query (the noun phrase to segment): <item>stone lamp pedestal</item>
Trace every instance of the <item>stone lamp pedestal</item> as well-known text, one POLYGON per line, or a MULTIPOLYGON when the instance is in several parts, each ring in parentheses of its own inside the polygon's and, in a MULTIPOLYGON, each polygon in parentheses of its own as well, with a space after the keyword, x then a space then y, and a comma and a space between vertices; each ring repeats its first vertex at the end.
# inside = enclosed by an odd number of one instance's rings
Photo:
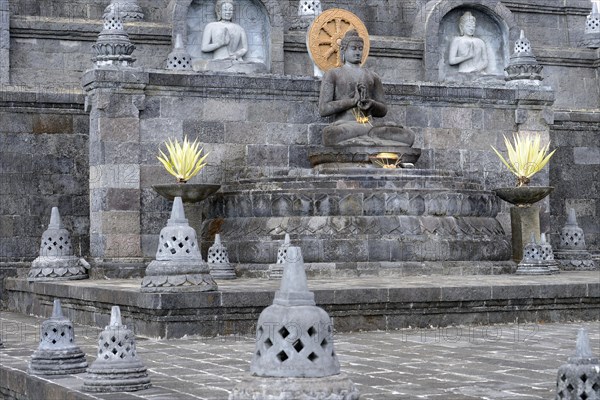
POLYGON ((510 210, 511 220, 512 244, 512 260, 518 263, 523 259, 523 250, 532 233, 536 241, 540 241, 540 221, 539 216, 540 212, 540 208, 532 205, 541 200, 550 194, 555 189, 552 187, 525 187, 501 188, 494 190, 497 196, 506 201, 514 205, 510 210))

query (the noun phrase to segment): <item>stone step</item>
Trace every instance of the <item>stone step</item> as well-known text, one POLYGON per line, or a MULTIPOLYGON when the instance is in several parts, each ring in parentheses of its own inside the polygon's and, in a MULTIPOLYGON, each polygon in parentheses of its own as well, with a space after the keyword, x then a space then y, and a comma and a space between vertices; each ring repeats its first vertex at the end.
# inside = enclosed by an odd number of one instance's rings
MULTIPOLYGON (((520 322, 554 322, 576 320, 595 320, 600 314, 600 284, 597 271, 574 271, 547 276, 524 276, 506 275, 371 277, 320 279, 309 279, 309 289, 315 293, 316 303, 330 314, 336 332, 365 330, 391 330, 412 327, 441 327, 465 324, 484 324, 520 322)), ((278 280, 254 279, 238 279, 218 282, 219 290, 214 292, 186 293, 140 293, 140 279, 114 280, 89 280, 58 282, 38 282, 31 284, 21 278, 6 278, 5 285, 9 311, 42 316, 50 315, 54 298, 60 298, 65 315, 76 323, 95 326, 107 325, 111 307, 116 304, 120 306, 125 324, 131 327, 139 335, 164 338, 178 338, 188 335, 212 336, 235 334, 253 335, 260 312, 271 303, 279 284, 278 280)))

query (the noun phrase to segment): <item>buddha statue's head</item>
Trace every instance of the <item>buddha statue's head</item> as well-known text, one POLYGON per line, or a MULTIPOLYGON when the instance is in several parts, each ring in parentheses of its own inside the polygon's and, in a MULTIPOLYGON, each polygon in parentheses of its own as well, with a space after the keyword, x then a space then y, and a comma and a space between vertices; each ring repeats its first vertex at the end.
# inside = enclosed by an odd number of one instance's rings
POLYGON ((215 4, 215 10, 217 21, 225 20, 226 21, 231 21, 233 17, 234 4, 232 0, 217 0, 215 4))
POLYGON ((460 17, 459 22, 459 29, 461 35, 465 35, 472 36, 475 31, 476 21, 475 17, 470 13, 472 12, 467 11, 460 17))
POLYGON ((342 64, 347 61, 354 64, 362 62, 362 56, 364 44, 364 40, 360 37, 357 31, 353 29, 350 29, 341 40, 339 49, 340 59, 342 64))

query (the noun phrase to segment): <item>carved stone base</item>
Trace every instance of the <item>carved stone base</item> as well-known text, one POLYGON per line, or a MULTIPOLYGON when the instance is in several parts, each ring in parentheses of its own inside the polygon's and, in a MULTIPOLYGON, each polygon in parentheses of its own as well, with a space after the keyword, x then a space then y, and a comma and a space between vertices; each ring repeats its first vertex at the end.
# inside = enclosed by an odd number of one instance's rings
POLYGON ((598 268, 598 267, 594 260, 592 259, 591 254, 586 251, 559 251, 554 252, 555 259, 559 264, 561 270, 594 270, 598 268))
POLYGON ((171 292, 194 291, 210 291, 217 290, 217 285, 213 278, 209 273, 208 265, 203 260, 192 261, 188 260, 180 261, 175 260, 165 261, 154 260, 148 266, 141 284, 141 292, 171 292))
POLYGON ((283 270, 283 264, 270 264, 269 267, 268 271, 268 275, 269 279, 280 279, 282 278, 283 270))
POLYGON ((369 157, 383 152, 394 153, 398 154, 401 158, 401 163, 406 163, 415 164, 421 155, 421 149, 399 146, 364 147, 358 146, 353 146, 343 147, 326 147, 313 152, 309 156, 309 160, 314 168, 322 164, 332 164, 341 165, 345 164, 349 167, 356 167, 361 164, 366 167, 371 168, 379 168, 372 164, 369 157))
POLYGON ((65 375, 76 374, 85 372, 88 366, 85 355, 77 346, 71 349, 57 350, 36 350, 32 356, 28 371, 28 373, 36 375, 65 375))
POLYGON ((113 363, 105 363, 106 365, 99 364, 96 362, 87 370, 87 374, 84 380, 83 390, 89 392, 123 392, 136 391, 151 388, 150 378, 148 376, 146 367, 141 364, 135 365, 130 363, 120 366, 113 363))
POLYGON ((292 399, 315 400, 355 400, 359 399, 359 393, 352 381, 344 374, 340 374, 321 378, 285 378, 259 377, 253 376, 245 379, 235 387, 229 397, 229 400, 281 400, 292 399))
POLYGON ((56 257, 40 256, 33 261, 30 271, 28 273, 28 281, 70 280, 89 279, 87 271, 89 264, 84 260, 75 256, 62 256, 56 257))
POLYGON ((560 272, 556 264, 528 264, 522 263, 518 265, 517 272, 516 270, 515 274, 520 275, 547 275, 556 274, 560 272))
POLYGON ((147 276, 142 279, 141 292, 173 292, 196 291, 213 291, 217 290, 217 285, 212 276, 208 274, 197 274, 195 275, 186 274, 182 275, 171 275, 147 276))
POLYGON ((499 210, 499 198, 476 182, 451 171, 415 169, 349 168, 341 171, 324 166, 322 170, 307 169, 293 171, 298 175, 247 179, 224 184, 221 191, 204 202, 202 229, 204 242, 210 241, 210 233, 219 230, 231 253, 238 269, 243 264, 264 265, 264 271, 271 264, 276 262, 277 248, 286 233, 303 248, 306 263, 334 263, 340 271, 349 263, 419 261, 503 261, 509 259, 510 251, 509 239, 495 217, 499 210))
POLYGON ((210 274, 213 278, 226 280, 231 279, 236 279, 235 267, 230 264, 218 264, 209 264, 210 268, 210 274))

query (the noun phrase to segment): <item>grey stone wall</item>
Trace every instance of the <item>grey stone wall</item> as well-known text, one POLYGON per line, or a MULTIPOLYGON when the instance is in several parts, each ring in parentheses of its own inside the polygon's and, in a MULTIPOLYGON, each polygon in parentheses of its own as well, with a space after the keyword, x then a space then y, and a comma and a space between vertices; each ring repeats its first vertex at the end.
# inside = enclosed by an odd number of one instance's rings
POLYGON ((72 233, 75 253, 85 255, 89 252, 88 151, 87 147, 88 117, 83 111, 83 97, 75 93, 52 93, 40 91, 34 92, 12 87, 0 90, 0 207, 0 264, 22 260, 29 261, 38 256, 41 236, 49 222, 51 207, 58 206, 66 226, 72 233))
MULTIPOLYGON (((92 254, 97 259, 152 257, 156 251, 157 233, 168 218, 168 204, 153 192, 151 185, 174 182, 156 159, 158 148, 168 137, 198 139, 210 154, 210 166, 191 182, 220 182, 241 177, 272 176, 289 169, 310 167, 307 154, 321 144, 321 129, 327 121, 317 115, 318 79, 264 76, 258 77, 205 74, 131 71, 123 72, 96 69, 85 74, 84 82, 91 103, 90 162, 92 254)), ((387 119, 412 128, 417 134, 416 146, 424 148, 418 167, 456 170, 482 178, 487 188, 514 185, 514 180, 491 151, 490 144, 503 149, 503 136, 516 131, 540 132, 546 140, 554 93, 546 90, 515 90, 498 87, 449 87, 438 84, 386 84, 390 109, 387 119)), ((197 227, 201 216, 192 208, 188 216, 197 227)), ((545 170, 536 179, 537 183, 546 184, 549 176, 545 170)), ((509 225, 505 208, 500 220, 507 229, 509 225)), ((548 215, 547 204, 543 214, 548 215)))
POLYGON ((556 188, 550 197, 551 215, 551 231, 555 240, 566 221, 566 212, 568 208, 574 208, 576 213, 579 226, 583 229, 588 250, 600 254, 600 113, 564 111, 555 113, 555 122, 550 131, 551 143, 558 149, 550 165, 550 184, 556 188))
POLYGON ((10 38, 9 40, 10 24, 9 5, 8 0, 0 0, 0 84, 9 84, 9 60, 10 38))

